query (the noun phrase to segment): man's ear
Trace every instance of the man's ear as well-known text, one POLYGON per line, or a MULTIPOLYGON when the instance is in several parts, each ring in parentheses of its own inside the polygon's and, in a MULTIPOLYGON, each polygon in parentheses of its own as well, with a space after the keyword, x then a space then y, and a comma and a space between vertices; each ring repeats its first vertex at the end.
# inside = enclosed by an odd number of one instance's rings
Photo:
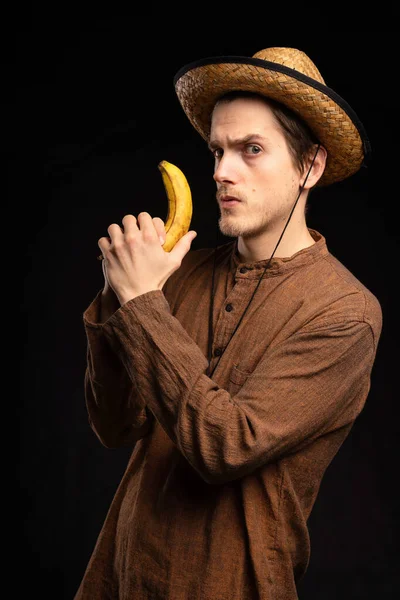
POLYGON ((306 182, 305 181, 304 189, 309 189, 313 188, 321 177, 325 169, 327 157, 327 151, 321 144, 316 152, 318 146, 315 146, 310 157, 309 161, 306 166, 304 177, 301 183, 303 183, 305 178, 306 174, 310 168, 310 165, 313 160, 313 163, 306 182))

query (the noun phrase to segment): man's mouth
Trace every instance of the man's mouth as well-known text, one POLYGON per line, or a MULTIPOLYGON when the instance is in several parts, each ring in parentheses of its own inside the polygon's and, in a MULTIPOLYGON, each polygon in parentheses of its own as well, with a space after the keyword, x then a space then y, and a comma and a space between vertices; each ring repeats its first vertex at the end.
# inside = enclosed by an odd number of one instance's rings
POLYGON ((227 196, 221 196, 220 199, 220 206, 224 208, 232 207, 237 205, 241 202, 238 198, 231 196, 225 195, 227 196))

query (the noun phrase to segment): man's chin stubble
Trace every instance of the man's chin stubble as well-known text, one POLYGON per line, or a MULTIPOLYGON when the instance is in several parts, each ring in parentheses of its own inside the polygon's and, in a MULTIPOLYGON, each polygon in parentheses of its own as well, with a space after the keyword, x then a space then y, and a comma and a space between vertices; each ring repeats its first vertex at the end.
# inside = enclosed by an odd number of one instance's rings
POLYGON ((236 238, 243 234, 243 228, 237 225, 224 222, 224 218, 220 216, 219 221, 219 227, 222 234, 228 237, 236 238))
POLYGON ((252 228, 246 227, 242 225, 234 223, 230 223, 224 222, 224 218, 220 216, 219 221, 219 228, 222 234, 228 237, 236 238, 241 236, 244 240, 256 237, 263 233, 264 229, 262 227, 256 226, 252 228))

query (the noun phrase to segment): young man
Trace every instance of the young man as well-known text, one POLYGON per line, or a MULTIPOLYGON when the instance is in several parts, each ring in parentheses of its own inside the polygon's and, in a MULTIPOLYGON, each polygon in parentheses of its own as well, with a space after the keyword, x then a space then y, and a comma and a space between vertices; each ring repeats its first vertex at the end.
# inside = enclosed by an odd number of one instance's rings
POLYGON ((305 210, 308 193, 315 185, 327 185, 353 175, 360 167, 370 146, 362 125, 345 101, 326 86, 314 63, 301 51, 289 48, 267 48, 251 58, 225 57, 203 60, 183 68, 175 78, 177 95, 190 121, 207 142, 215 158, 215 178, 221 231, 233 240, 214 249, 189 250, 196 232, 189 231, 168 254, 161 245, 166 236, 162 220, 149 214, 129 215, 108 227, 107 235, 99 239, 106 285, 83 314, 89 347, 85 387, 90 424, 106 447, 130 446, 134 448, 75 599, 196 600, 296 600, 297 584, 306 571, 311 552, 307 524, 324 472, 348 435, 368 396, 371 374, 381 330, 381 310, 378 300, 329 251, 322 233, 307 228, 305 210))

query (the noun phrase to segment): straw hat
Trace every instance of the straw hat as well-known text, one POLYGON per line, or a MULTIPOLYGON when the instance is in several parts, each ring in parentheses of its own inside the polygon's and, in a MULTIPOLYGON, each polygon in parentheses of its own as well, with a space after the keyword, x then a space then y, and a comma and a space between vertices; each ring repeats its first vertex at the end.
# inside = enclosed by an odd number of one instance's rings
POLYGON ((211 113, 216 100, 225 93, 232 90, 241 90, 252 91, 271 98, 284 104, 300 116, 309 126, 328 153, 326 168, 318 185, 327 185, 344 179, 356 173, 370 154, 370 144, 363 125, 353 110, 344 99, 326 85, 317 67, 304 52, 293 48, 273 47, 261 50, 251 57, 225 56, 205 58, 186 65, 177 72, 174 78, 175 90, 182 107, 193 126, 207 142, 209 137, 211 113))

